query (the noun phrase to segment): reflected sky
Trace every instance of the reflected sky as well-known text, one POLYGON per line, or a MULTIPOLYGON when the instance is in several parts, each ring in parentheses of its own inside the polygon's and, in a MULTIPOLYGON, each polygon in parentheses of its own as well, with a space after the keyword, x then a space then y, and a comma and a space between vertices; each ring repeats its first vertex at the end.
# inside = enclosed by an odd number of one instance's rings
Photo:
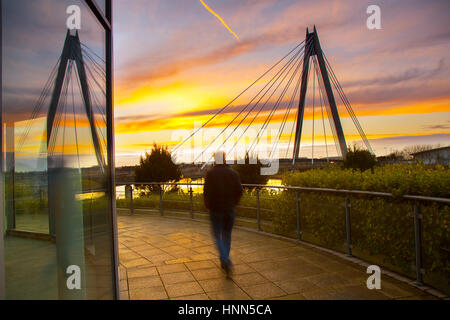
MULTIPOLYGON (((106 153, 105 95, 104 64, 105 34, 102 27, 95 19, 83 1, 66 1, 48 0, 27 2, 25 7, 21 1, 3 1, 3 122, 14 123, 15 129, 15 155, 17 171, 41 170, 45 169, 47 152, 46 119, 55 82, 59 62, 67 32, 66 22, 67 18, 66 9, 69 5, 78 4, 81 9, 81 27, 79 33, 90 91, 91 102, 98 134, 102 144, 103 153, 106 153)), ((90 128, 83 101, 77 67, 69 60, 55 119, 49 154, 59 158, 70 167, 91 166, 95 164, 95 159, 90 128)))

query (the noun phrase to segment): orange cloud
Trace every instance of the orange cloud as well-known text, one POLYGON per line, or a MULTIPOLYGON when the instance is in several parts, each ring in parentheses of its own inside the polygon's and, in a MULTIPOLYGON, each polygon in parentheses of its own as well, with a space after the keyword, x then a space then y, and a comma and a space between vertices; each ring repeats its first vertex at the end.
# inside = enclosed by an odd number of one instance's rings
POLYGON ((268 44, 272 45, 283 44, 293 41, 300 42, 298 32, 298 28, 285 28, 278 30, 270 30, 253 37, 250 37, 230 45, 224 46, 209 52, 192 57, 173 61, 169 61, 159 66, 143 67, 136 71, 133 67, 136 65, 144 65, 143 61, 135 61, 129 65, 131 69, 135 70, 124 75, 119 79, 120 83, 116 83, 115 92, 115 98, 120 105, 124 99, 132 99, 144 90, 151 90, 157 80, 173 77, 190 69, 204 66, 217 64, 250 52, 263 45, 268 44))
MULTIPOLYGON (((168 130, 183 129, 192 129, 195 121, 205 123, 212 115, 212 113, 195 116, 184 116, 184 115, 168 118, 128 121, 116 121, 116 133, 130 133, 168 130)), ((363 116, 395 115, 406 114, 415 114, 441 112, 450 112, 450 101, 447 99, 437 100, 425 101, 391 107, 385 106, 382 108, 373 107, 364 109, 356 108, 355 112, 358 117, 363 116)), ((223 127, 230 123, 237 114, 237 112, 230 112, 219 117, 211 125, 215 127, 223 127)), ((284 116, 285 109, 281 109, 274 113, 270 123, 281 122, 284 116)), ((268 114, 268 111, 264 111, 254 120, 253 124, 259 124, 263 123, 268 114)), ((313 120, 312 108, 307 107, 304 114, 304 120, 313 120)), ((341 118, 349 118, 347 111, 341 112, 346 108, 343 106, 339 106, 340 114, 341 118)), ((296 121, 295 109, 292 109, 288 117, 288 121, 296 121)), ((250 114, 247 119, 242 122, 241 127, 249 124, 255 114, 250 114)), ((234 125, 238 124, 245 114, 245 111, 239 118, 235 120, 234 125)), ((316 110, 316 118, 317 120, 319 110, 316 110)))

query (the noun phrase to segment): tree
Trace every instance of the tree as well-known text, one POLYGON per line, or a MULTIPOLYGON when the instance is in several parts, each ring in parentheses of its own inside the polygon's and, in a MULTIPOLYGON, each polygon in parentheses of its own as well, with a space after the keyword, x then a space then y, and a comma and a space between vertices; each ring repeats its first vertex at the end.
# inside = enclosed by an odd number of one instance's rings
POLYGON ((373 169, 376 163, 376 159, 375 155, 366 150, 358 149, 354 144, 353 149, 349 148, 344 162, 344 168, 351 168, 354 170, 359 170, 362 172, 369 169, 373 169))
MULTIPOLYGON (((135 169, 135 180, 137 183, 142 182, 161 182, 178 181, 181 177, 181 171, 177 165, 172 160, 171 153, 169 152, 167 147, 154 144, 150 154, 146 152, 144 157, 140 156, 140 164, 135 169)), ((147 190, 144 186, 138 184, 138 188, 142 190, 147 190)), ((157 186, 148 189, 152 190, 159 189, 157 186)))
POLYGON ((250 158, 248 152, 246 152, 245 159, 245 164, 237 164, 235 168, 239 174, 241 181, 241 183, 246 184, 266 184, 270 176, 265 175, 261 175, 261 169, 263 166, 257 157, 255 165, 250 163, 250 158))
POLYGON ((403 152, 398 150, 394 150, 389 154, 384 157, 388 160, 395 161, 405 160, 405 156, 403 152))

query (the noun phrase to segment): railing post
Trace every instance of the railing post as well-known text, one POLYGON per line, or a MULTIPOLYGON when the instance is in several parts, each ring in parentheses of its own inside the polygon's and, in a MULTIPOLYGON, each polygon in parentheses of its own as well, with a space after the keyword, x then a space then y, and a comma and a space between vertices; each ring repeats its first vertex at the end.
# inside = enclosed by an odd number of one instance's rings
POLYGON ((130 214, 134 214, 133 198, 133 187, 134 186, 130 185, 130 214))
POLYGON ((351 235, 351 228, 350 211, 350 207, 351 207, 349 198, 347 197, 346 196, 344 205, 345 207, 346 226, 347 244, 347 256, 351 257, 352 256, 351 235))
POLYGON ((260 211, 260 191, 258 187, 256 189, 257 210, 257 230, 260 231, 261 231, 260 211))
POLYGON ((415 249, 416 271, 416 285, 423 285, 422 272, 422 216, 420 213, 420 207, 416 202, 414 205, 414 211, 413 215, 414 215, 415 238, 415 249))
POLYGON ((194 217, 193 199, 193 193, 192 186, 189 186, 190 202, 190 214, 192 220, 194 217))
POLYGON ((296 204, 296 220, 297 232, 297 236, 298 240, 301 240, 301 234, 300 217, 300 197, 299 192, 300 191, 296 190, 296 198, 295 196, 296 204))
POLYGON ((43 194, 42 187, 43 186, 39 185, 39 207, 42 208, 44 207, 43 202, 43 194))
POLYGON ((163 216, 163 185, 159 185, 160 193, 160 199, 159 204, 160 216, 163 216))

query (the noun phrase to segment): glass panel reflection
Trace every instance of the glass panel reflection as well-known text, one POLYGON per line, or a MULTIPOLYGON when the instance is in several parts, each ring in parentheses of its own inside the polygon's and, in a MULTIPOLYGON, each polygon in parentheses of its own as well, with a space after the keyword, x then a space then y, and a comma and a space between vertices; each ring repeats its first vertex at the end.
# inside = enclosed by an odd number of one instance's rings
POLYGON ((94 0, 94 1, 102 12, 103 13, 105 13, 105 0, 94 0))
POLYGON ((5 183, 5 210, 7 233, 5 244, 6 297, 10 299, 35 298, 86 299, 107 299, 114 297, 111 190, 107 158, 108 151, 106 136, 106 86, 105 31, 83 1, 48 0, 43 7, 41 1, 34 1, 25 7, 17 1, 3 1, 3 66, 4 78, 2 91, 3 141, 3 168, 5 183), (66 7, 77 3, 81 10, 81 30, 71 31, 66 30, 66 7), (81 288, 76 290, 69 290, 66 280, 73 270, 74 265, 79 271, 81 288))

